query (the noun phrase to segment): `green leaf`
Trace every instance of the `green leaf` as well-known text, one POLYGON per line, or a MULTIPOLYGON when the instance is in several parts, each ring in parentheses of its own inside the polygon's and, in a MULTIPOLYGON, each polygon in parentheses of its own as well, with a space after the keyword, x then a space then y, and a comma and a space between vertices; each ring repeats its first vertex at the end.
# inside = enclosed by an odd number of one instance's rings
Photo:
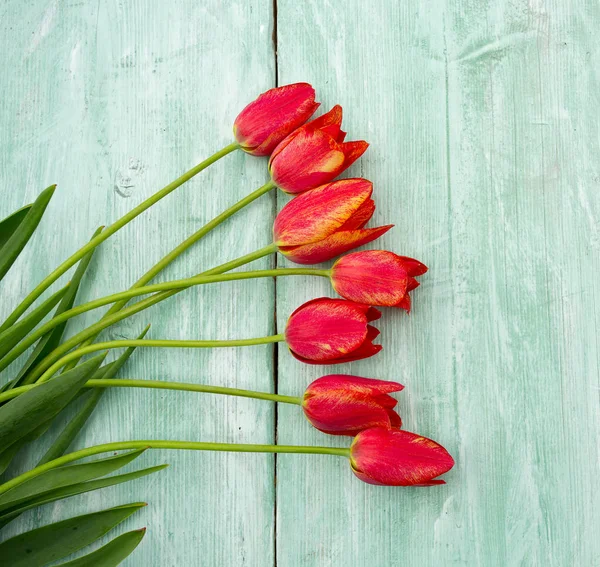
POLYGON ((133 480, 149 475, 164 469, 169 466, 166 464, 151 467, 131 472, 81 483, 74 484, 59 488, 39 496, 8 510, 0 514, 0 527, 7 524, 10 521, 27 510, 37 507, 59 500, 68 498, 76 495, 127 482, 133 480))
MULTIPOLYGON (((67 320, 53 329, 38 341, 33 351, 17 375, 10 388, 18 387, 26 377, 27 373, 60 344, 65 329, 68 322, 67 320)), ((79 263, 71 281, 67 292, 62 299, 54 314, 55 317, 72 308, 74 304, 81 281, 91 261, 96 248, 85 255, 79 263)), ((99 227, 93 235, 92 239, 96 237, 105 227, 99 227)))
POLYGON ((56 415, 74 398, 85 383, 100 366, 106 354, 100 354, 69 371, 55 378, 16 397, 0 408, 0 450, 3 451, 16 441, 24 437, 38 427, 56 415))
POLYGON ((12 460, 23 445, 19 441, 10 446, 3 452, 0 455, 0 475, 4 474, 4 473, 8 468, 12 460))
POLYGON ((118 565, 134 551, 145 535, 146 528, 141 529, 128 532, 116 538, 101 548, 87 555, 57 566, 58 567, 114 567, 118 565))
POLYGON ((101 389, 93 389, 89 392, 84 393, 85 400, 73 418, 67 424, 38 463, 38 466, 62 456, 71 444, 95 408, 102 393, 101 389))
MULTIPOLYGON (((1 281, 31 237, 38 225, 53 194, 56 186, 52 185, 41 193, 0 250, 0 279, 1 281)), ((12 218, 8 218, 3 223, 12 218)))
POLYGON ((3 357, 12 350, 14 346, 18 344, 56 305, 65 295, 69 289, 70 283, 68 285, 59 290, 41 304, 22 320, 0 333, 0 358, 3 357))
POLYGON ((0 393, 1 393, 11 388, 13 384, 14 380, 15 379, 11 380, 0 387, 0 393))
POLYGON ((71 465, 55 468, 14 487, 0 496, 0 511, 6 510, 34 498, 45 494, 55 489, 87 481, 107 475, 127 465, 143 453, 145 449, 140 449, 115 456, 99 459, 86 463, 71 465))
POLYGON ((62 558, 94 542, 146 504, 134 503, 129 505, 108 509, 103 511, 72 518, 29 531, 14 537, 0 544, 0 567, 42 567, 48 563, 62 558))
POLYGON ((31 208, 33 204, 28 204, 10 215, 1 221, 0 222, 0 250, 18 228, 21 223, 31 208))
MULTIPOLYGON (((104 393, 104 389, 95 389, 87 395, 87 399, 77 413, 67 425, 54 442, 39 462, 38 466, 59 457, 63 455, 74 440, 89 418, 104 393)), ((102 367, 97 370, 91 378, 95 378, 99 374, 101 378, 108 379, 112 379, 133 353, 136 347, 130 347, 116 360, 108 365, 102 367)), ((142 339, 148 331, 150 327, 149 324, 137 338, 142 339)))
POLYGON ((53 418, 43 423, 25 436, 12 444, 0 454, 0 474, 4 473, 14 457, 22 447, 42 436, 49 428, 53 420, 53 418))

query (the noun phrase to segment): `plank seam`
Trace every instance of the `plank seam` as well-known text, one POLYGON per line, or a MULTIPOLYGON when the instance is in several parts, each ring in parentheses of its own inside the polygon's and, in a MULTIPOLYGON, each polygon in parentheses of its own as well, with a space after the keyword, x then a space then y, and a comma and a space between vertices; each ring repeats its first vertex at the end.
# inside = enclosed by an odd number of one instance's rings
MULTIPOLYGON (((277 468, 278 466, 277 453, 273 454, 273 488, 274 492, 273 509, 273 566, 277 567, 278 559, 277 539, 278 535, 277 530, 278 506, 277 497, 277 468)), ((279 86, 278 49, 278 11, 277 0, 273 0, 272 8, 273 18, 273 23, 272 42, 274 61, 274 77, 275 87, 279 86)), ((275 393, 278 394, 278 344, 273 344, 273 388, 275 393)), ((273 321, 275 333, 278 333, 277 318, 277 279, 273 277, 273 321)), ((274 444, 278 444, 278 404, 274 403, 274 411, 273 432, 274 444)), ((276 216, 278 208, 278 197, 279 193, 276 189, 274 200, 274 211, 273 216, 276 216)), ((278 254, 274 254, 273 267, 275 270, 278 266, 278 254)))

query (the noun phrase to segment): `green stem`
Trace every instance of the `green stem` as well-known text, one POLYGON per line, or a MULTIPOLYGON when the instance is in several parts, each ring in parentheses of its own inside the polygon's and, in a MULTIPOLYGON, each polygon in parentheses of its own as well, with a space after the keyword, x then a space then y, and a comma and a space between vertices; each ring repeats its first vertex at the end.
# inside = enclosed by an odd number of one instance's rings
POLYGON ((79 358, 87 354, 108 349, 112 349, 128 347, 150 347, 173 348, 220 348, 229 347, 250 346, 282 342, 286 339, 283 334, 279 334, 270 336, 248 339, 224 340, 155 340, 145 339, 123 340, 112 341, 97 343, 83 347, 71 352, 60 359, 48 368, 41 376, 37 382, 42 383, 50 379, 54 373, 68 362, 75 358, 79 358))
MULTIPOLYGON (((33 383, 46 369, 70 350, 88 339, 96 336, 104 329, 130 316, 148 308, 178 293, 183 290, 174 290, 158 293, 131 306, 102 319, 95 324, 82 331, 60 345, 38 364, 23 382, 25 384, 33 383)), ((205 272, 204 275, 210 275, 228 271, 270 254, 277 250, 276 245, 272 244, 261 249, 221 265, 205 272)), ((79 359, 73 357, 73 362, 79 359)))
MULTIPOLYGON (((180 244, 141 277, 132 287, 132 289, 143 286, 150 281, 161 271, 171 263, 189 247, 237 212, 255 200, 275 187, 271 180, 261 187, 242 199, 213 219, 180 244)), ((109 317, 118 312, 126 305, 127 301, 123 300, 110 308, 101 320, 109 317)), ((91 336, 80 345, 85 346, 91 344, 98 334, 91 336)), ((77 364, 77 360, 75 360, 64 370, 69 370, 77 364)), ((209 271, 203 274, 217 273, 209 271)))
POLYGON ((38 476, 47 471, 80 459, 98 454, 122 450, 148 449, 164 449, 187 450, 214 451, 258 453, 284 453, 307 454, 322 454, 349 457, 351 451, 347 448, 341 448, 314 446, 275 445, 237 444, 160 440, 135 440, 137 441, 114 442, 85 448, 65 455, 34 468, 0 485, 0 494, 4 494, 9 490, 22 483, 38 476))
MULTIPOLYGON (((233 388, 187 383, 151 380, 127 379, 89 379, 83 387, 90 388, 106 388, 113 387, 159 389, 219 394, 250 398, 289 404, 302 405, 302 399, 297 397, 233 388)), ((39 383, 19 387, 5 392, 0 393, 0 403, 11 399, 39 386, 39 383)))
MULTIPOLYGON (((157 292, 186 289, 193 286, 220 282, 270 277, 277 277, 297 275, 312 275, 326 277, 330 276, 331 270, 306 268, 280 268, 268 270, 260 270, 208 276, 200 276, 141 287, 133 288, 126 291, 106 296, 83 304, 62 313, 38 328, 17 345, 0 362, 0 371, 5 368, 40 338, 57 326, 74 317, 81 314, 108 304, 138 296, 157 292)), ((0 345, 3 339, 3 332, 0 336, 0 345)), ((9 328, 5 333, 11 333, 9 328)))
POLYGON ((48 287, 89 252, 99 245, 146 210, 206 168, 231 152, 240 148, 239 143, 232 143, 194 167, 134 208, 91 240, 60 265, 37 285, 32 291, 17 307, 0 327, 0 332, 4 331, 17 321, 20 317, 48 287))

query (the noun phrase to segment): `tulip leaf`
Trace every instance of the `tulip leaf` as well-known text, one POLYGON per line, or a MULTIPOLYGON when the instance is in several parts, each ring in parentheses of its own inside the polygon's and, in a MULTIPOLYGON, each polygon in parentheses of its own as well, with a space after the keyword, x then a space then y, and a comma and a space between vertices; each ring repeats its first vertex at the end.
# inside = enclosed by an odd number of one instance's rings
POLYGON ((105 353, 94 357, 73 369, 26 392, 11 400, 0 408, 0 452, 4 450, 16 441, 22 438, 59 413, 76 395, 90 377, 100 366, 105 357, 105 353))
POLYGON ((118 565, 134 551, 145 535, 146 528, 141 529, 128 532, 117 537, 101 548, 91 553, 68 562, 57 565, 57 567, 114 567, 118 565))
POLYGON ((123 483, 143 477, 165 469, 168 465, 164 464, 131 472, 104 478, 69 485, 47 492, 17 506, 0 513, 0 527, 6 524, 27 510, 37 507, 59 500, 64 499, 84 493, 123 483))
POLYGON ((39 497, 53 490, 74 484, 84 482, 107 475, 130 463, 143 453, 145 449, 141 449, 81 464, 69 465, 55 468, 20 484, 0 495, 0 512, 16 506, 34 497, 39 497))
POLYGON ((141 503, 133 503, 128 505, 112 508, 102 511, 72 518, 38 528, 16 536, 0 544, 0 567, 41 567, 49 563, 65 557, 102 537, 114 527, 130 516, 145 504, 141 503))
MULTIPOLYGON (((13 388, 19 386, 26 377, 29 371, 34 367, 60 344, 65 329, 68 322, 65 321, 50 331, 39 340, 31 354, 21 369, 10 387, 13 388)), ((96 249, 94 249, 81 259, 73 276, 66 294, 62 298, 54 314, 55 317, 72 308, 75 302, 76 296, 80 286, 81 281, 90 263, 96 249)), ((99 227, 94 233, 92 238, 94 238, 102 231, 104 227, 99 227)))
POLYGON ((77 412, 64 428, 38 463, 38 466, 55 459, 63 455, 71 444, 97 405, 99 396, 103 392, 97 388, 83 394, 85 398, 83 403, 79 408, 77 412))
POLYGON ((22 438, 13 443, 0 454, 0 475, 9 467, 11 461, 21 448, 42 436, 49 428, 53 420, 53 418, 44 422, 28 434, 22 438))
MULTIPOLYGON (((39 462, 38 466, 59 457, 64 454, 85 424, 97 405, 105 390, 100 388, 97 388, 88 394, 84 403, 75 415, 60 434, 39 462)), ((91 378, 112 379, 133 353, 136 347, 130 347, 115 361, 98 369, 91 378)), ((144 330, 137 338, 142 339, 151 327, 147 326, 144 330)))
POLYGON ((7 329, 0 334, 0 358, 5 356, 16 345, 49 313, 68 292, 70 285, 67 285, 55 293, 20 321, 7 329))
POLYGON ((0 387, 0 393, 1 393, 13 387, 14 379, 13 379, 1 386, 0 387))
POLYGON ((16 231, 23 220, 31 208, 33 204, 28 204, 13 213, 1 221, 0 222, 0 250, 9 239, 16 231))
POLYGON ((19 442, 13 444, 0 454, 0 475, 2 475, 8 468, 14 457, 23 445, 19 442))
MULTIPOLYGON (((4 277, 31 237, 38 225, 53 194, 56 186, 52 185, 42 192, 25 215, 20 221, 16 227, 10 217, 2 222, 14 227, 12 233, 4 243, 0 249, 0 281, 4 277)), ((15 214, 19 214, 18 210, 15 214)))

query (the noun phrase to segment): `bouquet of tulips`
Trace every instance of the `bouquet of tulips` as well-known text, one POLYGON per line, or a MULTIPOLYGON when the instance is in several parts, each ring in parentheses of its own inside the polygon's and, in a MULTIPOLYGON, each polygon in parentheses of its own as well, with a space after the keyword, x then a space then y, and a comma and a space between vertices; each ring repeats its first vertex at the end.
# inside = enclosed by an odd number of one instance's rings
MULTIPOLYGON (((377 239, 392 226, 366 227, 375 210, 372 182, 359 178, 334 180, 368 149, 365 141, 345 142, 340 105, 307 123, 318 107, 312 86, 300 83, 268 90, 242 110, 233 125, 235 141, 166 186, 111 225, 97 229, 92 238, 44 279, 22 301, 0 326, 0 370, 8 369, 0 389, 0 473, 4 473, 23 446, 37 441, 64 409, 73 403, 78 411, 49 447, 37 466, 0 484, 0 529, 27 510, 65 498, 157 472, 163 465, 108 477, 150 448, 251 452, 319 453, 348 458, 352 473, 369 484, 397 486, 429 486, 444 483, 438 477, 453 467, 453 459, 440 444, 404 429, 391 394, 404 388, 396 382, 338 374, 323 376, 308 386, 301 397, 197 384, 119 378, 115 377, 137 347, 208 348, 260 345, 285 341, 291 355, 303 363, 329 365, 367 358, 379 352, 383 346, 373 343, 380 332, 371 323, 381 317, 380 307, 411 309, 410 292, 419 285, 416 279, 428 270, 421 262, 383 249, 345 253, 377 239), (298 405, 312 426, 327 434, 354 437, 348 447, 226 444, 204 440, 137 440, 100 445, 67 452, 108 387, 159 388, 223 394, 298 405), (125 291, 76 305, 77 293, 97 247, 126 224, 217 160, 238 149, 252 156, 268 156, 269 181, 189 236, 125 291), (171 340, 146 338, 148 327, 134 340, 96 341, 103 329, 191 287, 225 281, 298 275, 328 278, 339 298, 317 298, 298 307, 289 317, 283 333, 265 337, 244 337, 237 340, 171 340), (293 197, 274 219, 273 242, 256 251, 188 278, 156 284, 149 283, 171 262, 233 214, 276 187, 293 197), (249 271, 231 271, 275 252, 300 265, 318 264, 339 257, 330 269, 311 267, 249 271), (64 332, 69 319, 104 306, 111 306, 97 322, 65 340, 64 332), (45 298, 41 296, 65 273, 76 266, 69 283, 45 298), (125 349, 119 357, 106 364, 105 359, 110 349, 125 349), (110 452, 112 456, 81 462, 84 458, 110 452)), ((0 543, 0 564, 33 567, 60 560, 94 542, 143 505, 133 503, 41 526, 0 543)), ((55 190, 53 185, 40 194, 37 200, 0 222, 0 280, 6 274, 37 227, 55 190)), ((144 529, 123 534, 97 550, 61 565, 117 565, 134 550, 144 535, 144 529)))

